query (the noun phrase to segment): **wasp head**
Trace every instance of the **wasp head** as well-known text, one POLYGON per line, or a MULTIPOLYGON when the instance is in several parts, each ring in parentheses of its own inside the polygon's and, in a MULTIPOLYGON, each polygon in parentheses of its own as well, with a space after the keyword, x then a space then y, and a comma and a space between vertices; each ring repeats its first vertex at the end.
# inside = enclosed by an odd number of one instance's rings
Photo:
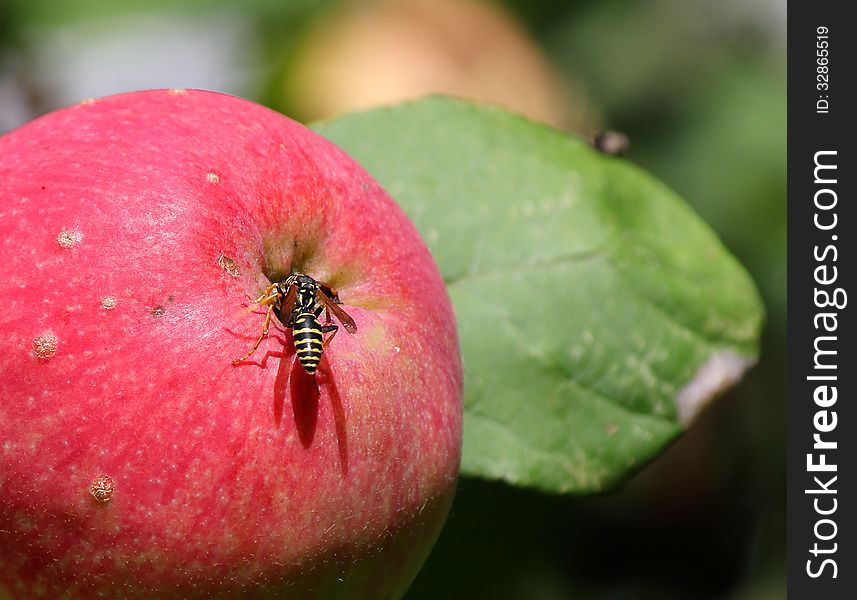
POLYGON ((296 286, 301 290, 314 291, 317 289, 317 282, 311 277, 304 274, 296 273, 289 277, 290 282, 296 286))

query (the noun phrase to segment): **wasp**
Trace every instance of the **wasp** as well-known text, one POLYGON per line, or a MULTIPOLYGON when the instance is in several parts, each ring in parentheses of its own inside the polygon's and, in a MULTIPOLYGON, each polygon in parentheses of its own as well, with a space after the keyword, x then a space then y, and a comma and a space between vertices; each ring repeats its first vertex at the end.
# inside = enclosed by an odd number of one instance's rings
POLYGON ((293 273, 281 282, 273 283, 252 303, 268 307, 261 334, 249 352, 239 359, 234 359, 231 364, 236 365, 247 360, 257 349, 268 333, 273 314, 287 328, 292 330, 294 345, 298 360, 306 372, 311 375, 315 373, 324 350, 337 333, 339 327, 332 323, 330 317, 331 312, 351 335, 356 332, 356 325, 353 319, 339 306, 340 302, 336 289, 302 273, 293 273), (323 325, 318 321, 324 311, 327 323, 323 325), (332 334, 325 339, 327 333, 332 334))

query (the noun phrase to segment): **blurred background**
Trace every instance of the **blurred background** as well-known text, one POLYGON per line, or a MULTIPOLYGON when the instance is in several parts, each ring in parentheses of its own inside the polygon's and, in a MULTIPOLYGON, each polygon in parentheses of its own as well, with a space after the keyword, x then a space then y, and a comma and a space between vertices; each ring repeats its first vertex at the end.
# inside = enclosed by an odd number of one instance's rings
POLYGON ((439 91, 504 106, 585 137, 605 128, 623 131, 632 140, 628 158, 668 183, 699 212, 752 274, 765 300, 767 315, 760 363, 739 386, 714 403, 679 441, 617 492, 597 498, 554 497, 464 478, 446 529, 407 598, 568 599, 707 598, 764 599, 785 597, 785 121, 785 1, 774 0, 246 0, 240 3, 213 0, 0 0, 0 134, 44 112, 91 97, 149 87, 195 87, 219 90, 255 100, 304 122, 439 91))

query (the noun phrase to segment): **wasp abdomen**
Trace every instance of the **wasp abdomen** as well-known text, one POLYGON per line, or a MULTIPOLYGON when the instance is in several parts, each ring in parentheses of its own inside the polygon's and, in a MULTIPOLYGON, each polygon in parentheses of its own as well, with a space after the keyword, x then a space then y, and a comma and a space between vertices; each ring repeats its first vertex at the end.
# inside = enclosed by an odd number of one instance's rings
POLYGON ((313 374, 316 370, 323 351, 323 335, 322 328, 315 314, 308 312, 302 312, 294 317, 293 326, 293 336, 297 357, 303 367, 308 374, 313 374))

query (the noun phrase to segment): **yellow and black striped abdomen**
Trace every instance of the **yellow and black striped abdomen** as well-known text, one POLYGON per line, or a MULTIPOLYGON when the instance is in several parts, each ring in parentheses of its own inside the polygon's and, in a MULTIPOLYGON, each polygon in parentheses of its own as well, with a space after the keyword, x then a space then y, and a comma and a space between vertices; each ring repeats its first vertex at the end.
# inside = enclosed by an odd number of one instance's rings
POLYGON ((293 326, 293 336, 297 357, 303 367, 308 374, 313 374, 316 370, 323 351, 323 335, 322 328, 315 314, 308 312, 302 312, 294 317, 293 326))

